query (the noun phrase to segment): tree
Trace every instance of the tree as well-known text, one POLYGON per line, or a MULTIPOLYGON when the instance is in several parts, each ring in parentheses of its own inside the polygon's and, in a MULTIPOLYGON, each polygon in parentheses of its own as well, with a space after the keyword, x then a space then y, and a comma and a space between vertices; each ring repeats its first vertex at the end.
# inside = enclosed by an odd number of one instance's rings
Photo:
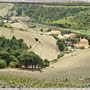
POLYGON ((2 69, 6 67, 6 61, 1 59, 0 62, 0 68, 2 69))
POLYGON ((26 69, 31 63, 32 58, 28 52, 27 52, 25 53, 24 53, 18 57, 18 58, 20 62, 20 64, 25 66, 26 69))
POLYGON ((39 69, 41 66, 42 59, 37 55, 33 52, 27 52, 25 53, 24 53, 18 57, 18 59, 20 62, 20 64, 25 66, 25 68, 29 67, 31 64, 33 70, 33 65, 36 70, 37 64, 39 69))
POLYGON ((59 40, 57 42, 58 48, 59 46, 60 51, 65 51, 66 47, 65 48, 65 43, 63 41, 59 40))
POLYGON ((10 61, 17 62, 18 62, 17 58, 15 56, 11 55, 10 56, 10 61))
POLYGON ((0 26, 2 27, 4 24, 2 20, 0 20, 0 26))
POLYGON ((10 62, 10 67, 12 68, 16 68, 16 65, 17 63, 13 61, 10 62))
POLYGON ((49 67, 50 63, 46 58, 43 62, 43 67, 46 68, 44 67, 49 67))
POLYGON ((36 38, 34 39, 38 42, 39 41, 38 38, 36 38))
POLYGON ((43 29, 41 27, 40 31, 43 32, 43 29))
POLYGON ((3 50, 1 51, 0 52, 0 58, 5 60, 8 65, 10 61, 10 55, 7 51, 3 50))

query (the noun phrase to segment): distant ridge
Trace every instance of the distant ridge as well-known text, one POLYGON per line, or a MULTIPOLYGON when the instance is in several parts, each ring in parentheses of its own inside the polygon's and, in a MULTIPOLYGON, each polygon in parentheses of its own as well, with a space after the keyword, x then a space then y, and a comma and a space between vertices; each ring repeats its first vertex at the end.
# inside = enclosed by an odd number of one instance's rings
POLYGON ((90 0, 0 0, 0 2, 90 2, 90 0))

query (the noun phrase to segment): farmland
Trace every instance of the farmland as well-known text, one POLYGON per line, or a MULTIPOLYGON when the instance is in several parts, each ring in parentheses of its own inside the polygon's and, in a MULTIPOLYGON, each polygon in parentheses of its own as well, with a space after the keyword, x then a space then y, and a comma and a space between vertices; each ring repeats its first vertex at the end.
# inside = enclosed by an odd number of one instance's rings
POLYGON ((2 18, 0 24, 0 61, 6 61, 7 64, 3 63, 6 65, 4 69, 0 69, 0 88, 57 88, 64 87, 62 88, 70 87, 74 87, 81 88, 79 87, 89 88, 88 84, 90 83, 90 47, 89 49, 90 40, 90 36, 89 38, 90 32, 90 24, 89 19, 90 19, 89 15, 90 7, 88 3, 84 3, 87 5, 83 5, 83 3, 78 3, 82 5, 80 6, 76 4, 75 3, 74 7, 72 2, 68 7, 68 3, 64 3, 65 5, 60 4, 59 6, 57 3, 54 6, 53 3, 37 4, 32 4, 16 3, 14 4, 4 3, 0 5, 0 15, 2 18), (66 39, 62 40, 57 39, 57 34, 54 35, 49 33, 53 32, 51 31, 59 32, 58 35, 60 35, 64 36, 65 34, 69 35, 72 34, 77 36, 71 40, 71 37, 70 37, 66 39), (87 47, 82 47, 77 49, 75 48, 74 50, 73 45, 79 43, 80 43, 81 38, 82 39, 87 41, 83 43, 89 46, 87 47), (68 49, 68 45, 69 46, 67 42, 71 42, 72 43, 71 47, 71 51, 67 54, 68 49), (62 27, 61 23, 62 25, 66 24, 64 23, 71 24, 70 28, 62 27), (14 67, 14 63, 18 63, 18 67, 14 67), (63 50, 61 51, 59 47, 63 46, 63 50), (64 54, 58 58, 58 54, 64 54), (48 63, 44 63, 45 58, 48 63), (74 39, 77 41, 73 44, 74 39), (13 20, 10 18, 14 17, 15 19, 13 20), (26 20, 29 16, 29 20, 25 21, 26 20), (45 65, 43 64, 46 64, 46 67, 42 67, 45 65), (74 33, 74 32, 78 32, 79 33, 74 33), (72 31, 72 32, 68 32, 68 31, 72 31), (60 42, 58 45, 58 41, 60 42), (18 19, 15 18, 20 18, 18 19))
POLYGON ((38 71, 26 70, 10 69, 0 70, 0 80, 1 82, 4 81, 2 82, 4 83, 0 83, 0 87, 27 87, 31 88, 29 87, 35 87, 33 88, 38 87, 38 88, 41 87, 41 88, 48 87, 46 88, 51 87, 49 88, 53 87, 57 87, 55 88, 62 87, 88 87, 88 83, 90 83, 90 67, 89 63, 90 63, 89 57, 90 53, 90 49, 85 49, 87 50, 77 51, 65 56, 56 63, 49 65, 51 66, 43 70, 43 72, 41 73, 38 71), (88 54, 85 54, 86 53, 88 54), (71 56, 72 55, 74 56, 71 56), (78 58, 79 57, 81 58, 78 58))

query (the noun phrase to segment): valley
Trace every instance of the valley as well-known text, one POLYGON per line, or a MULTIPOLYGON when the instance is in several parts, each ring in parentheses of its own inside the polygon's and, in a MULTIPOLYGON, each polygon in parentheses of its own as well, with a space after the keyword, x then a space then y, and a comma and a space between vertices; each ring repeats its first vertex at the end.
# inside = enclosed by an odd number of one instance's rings
POLYGON ((84 4, 80 2, 76 4, 76 3, 72 2, 73 3, 28 3, 0 3, 0 88, 61 88, 59 87, 66 88, 74 88, 72 87, 81 88, 89 88, 90 78, 90 12, 89 14, 90 8, 90 3, 84 3, 84 4))

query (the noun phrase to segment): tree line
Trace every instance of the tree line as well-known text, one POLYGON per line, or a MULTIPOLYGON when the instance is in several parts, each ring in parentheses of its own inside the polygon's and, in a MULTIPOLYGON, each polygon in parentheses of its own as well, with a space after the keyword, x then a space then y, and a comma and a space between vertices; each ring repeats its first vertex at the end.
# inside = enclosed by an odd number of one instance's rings
POLYGON ((29 51, 31 52, 28 51, 29 47, 25 44, 23 39, 16 39, 16 38, 14 35, 10 40, 5 38, 6 37, 0 37, 0 68, 10 67, 13 68, 31 68, 31 66, 33 70, 33 68, 37 69, 36 68, 40 69, 43 68, 48 67, 50 63, 47 59, 43 60, 37 55, 33 52, 29 51))

